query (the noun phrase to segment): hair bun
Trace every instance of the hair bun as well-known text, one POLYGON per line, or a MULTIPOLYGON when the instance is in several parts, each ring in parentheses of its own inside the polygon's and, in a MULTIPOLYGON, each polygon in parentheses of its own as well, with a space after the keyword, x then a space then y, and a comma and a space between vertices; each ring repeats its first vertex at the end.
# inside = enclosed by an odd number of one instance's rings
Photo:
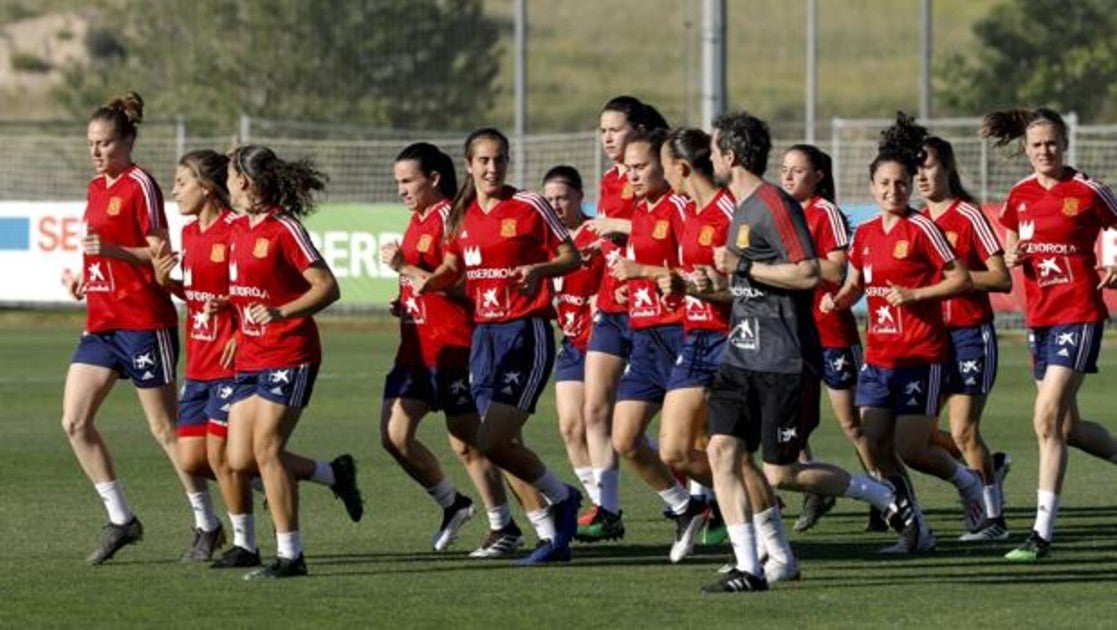
POLYGON ((144 103, 143 99, 136 91, 129 91, 121 96, 115 97, 106 104, 106 109, 121 111, 131 124, 136 125, 142 123, 144 103))

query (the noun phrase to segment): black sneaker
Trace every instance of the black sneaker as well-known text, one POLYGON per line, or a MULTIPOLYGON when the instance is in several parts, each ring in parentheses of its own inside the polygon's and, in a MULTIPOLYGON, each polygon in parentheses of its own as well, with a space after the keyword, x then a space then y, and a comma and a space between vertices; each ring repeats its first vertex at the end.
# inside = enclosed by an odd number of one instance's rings
POLYGON ((445 509, 439 529, 435 532, 432 543, 434 551, 443 551, 455 540, 462 526, 473 517, 475 509, 473 501, 462 494, 458 493, 453 504, 445 509))
POLYGON ((699 534, 706 522, 707 515, 705 502, 692 496, 688 502, 687 510, 683 514, 674 516, 676 523, 676 536, 669 553, 669 558, 672 563, 678 563, 692 552, 699 534))
POLYGON ((135 515, 131 521, 123 525, 108 524, 104 527, 99 547, 92 552, 87 558, 87 562, 92 565, 99 565, 112 558, 116 552, 128 545, 143 540, 143 526, 135 515))
POLYGON ((722 578, 717 582, 702 587, 701 591, 708 594, 721 593, 756 592, 768 590, 769 586, 765 578, 741 571, 735 568, 723 574, 722 578))
POLYGON ((623 539, 626 531, 622 518, 623 512, 613 513, 603 508, 598 507, 591 522, 584 526, 580 526, 574 540, 590 543, 620 539, 623 539))
POLYGON ((278 557, 270 564, 258 568, 245 574, 243 580, 274 579, 305 576, 308 574, 305 562, 304 555, 300 554, 299 558, 293 559, 278 557))
POLYGON ((362 498, 356 480, 356 467, 353 457, 348 454, 343 454, 333 460, 330 465, 335 477, 335 483, 329 487, 336 497, 342 500, 349 517, 354 522, 360 522, 364 511, 362 498))
POLYGON ((890 530, 889 525, 881 511, 874 506, 870 506, 867 522, 865 528, 864 532, 885 532, 890 530))
POLYGON ((251 551, 239 546, 234 546, 229 549, 218 559, 211 563, 210 568, 215 569, 242 568, 261 566, 261 559, 259 551, 251 551))
POLYGON ((512 554, 524 544, 523 533, 513 520, 506 526, 499 530, 491 530, 478 548, 468 555, 472 558, 488 559, 504 557, 512 554))
POLYGON ((830 511, 836 503, 835 497, 831 496, 825 496, 813 493, 806 493, 804 497, 803 507, 793 527, 795 532, 803 532, 807 531, 816 525, 820 518, 830 511))
POLYGON ((215 551, 223 546, 227 539, 223 526, 219 523, 217 529, 210 532, 206 532, 200 528, 194 528, 194 539, 190 547, 182 556, 181 561, 185 563, 205 562, 211 559, 215 551))

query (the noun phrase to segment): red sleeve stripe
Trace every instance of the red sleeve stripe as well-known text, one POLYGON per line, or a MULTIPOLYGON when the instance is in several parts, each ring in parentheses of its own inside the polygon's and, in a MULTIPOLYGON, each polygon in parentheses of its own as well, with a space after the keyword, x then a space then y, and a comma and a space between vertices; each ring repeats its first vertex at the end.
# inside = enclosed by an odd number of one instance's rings
POLYGON ((941 231, 930 219, 923 215, 915 213, 908 216, 909 220, 925 234, 942 263, 952 262, 956 257, 956 255, 941 231))
POLYGON ((761 200, 768 206, 783 244, 787 251, 790 262, 799 262, 807 258, 805 248, 795 228, 790 213, 785 205, 782 197, 776 193, 774 187, 764 185, 759 192, 761 200))
POLYGON ((542 198, 536 194, 528 191, 519 191, 514 194, 514 199, 528 204, 534 208, 543 218, 546 224, 560 241, 568 240, 570 237, 568 229, 564 226, 548 203, 542 198))
POLYGON ((983 258, 986 259, 1003 251, 1001 246, 987 219, 981 210, 971 203, 962 203, 957 206, 959 213, 969 221, 976 236, 983 249, 983 258))
POLYGON ((850 244, 850 238, 847 225, 844 217, 838 207, 834 204, 824 199, 820 198, 816 205, 823 210, 829 223, 836 248, 847 248, 850 244))
POLYGON ((1117 198, 1108 186, 1096 180, 1089 178, 1082 173, 1078 173, 1074 177, 1091 189, 1102 202, 1111 215, 1117 217, 1117 198))
POLYGON ((145 202, 145 207, 149 220, 149 230, 153 232, 167 228, 163 221, 163 210, 160 206, 160 201, 155 184, 147 173, 140 168, 132 168, 129 177, 138 183, 143 193, 145 202))
POLYGON ((321 256, 313 244, 303 225, 293 218, 286 216, 281 216, 277 219, 291 234, 297 244, 305 257, 312 262, 321 260, 321 256))

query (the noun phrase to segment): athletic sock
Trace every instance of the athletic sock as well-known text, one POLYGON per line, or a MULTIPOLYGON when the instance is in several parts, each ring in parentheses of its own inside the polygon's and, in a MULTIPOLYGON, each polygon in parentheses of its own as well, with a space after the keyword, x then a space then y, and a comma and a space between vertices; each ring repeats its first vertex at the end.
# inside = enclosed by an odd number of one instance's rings
POLYGON ((981 482, 980 477, 973 471, 959 463, 955 462, 955 469, 949 480, 958 490, 962 494, 968 497, 976 494, 980 494, 981 482))
POLYGON ((230 513, 229 516, 233 531, 233 544, 244 549, 254 553, 257 549, 254 524, 254 516, 252 513, 244 514, 234 514, 230 513))
POLYGON ((771 559, 777 562, 788 563, 793 561, 794 556, 789 544, 780 512, 775 505, 762 512, 754 514, 753 523, 757 530, 758 535, 763 539, 763 545, 771 559))
POLYGON ((671 487, 657 493, 674 514, 681 515, 685 513, 689 504, 690 498, 688 491, 680 484, 677 482, 671 487))
POLYGON ((206 532, 210 532, 214 531, 220 527, 220 522, 215 513, 211 496, 207 490, 195 493, 186 493, 194 515, 195 527, 206 532))
POLYGON ((849 484, 844 494, 845 497, 852 498, 870 503, 874 507, 883 512, 887 510, 895 498, 895 493, 890 487, 866 475, 851 475, 849 484))
POLYGON ((495 531, 500 530, 508 526, 512 521, 512 514, 509 506, 506 502, 494 508, 487 509, 487 514, 491 531, 495 531))
POLYGON ((567 485, 555 476, 549 469, 545 469, 543 475, 531 484, 553 505, 567 499, 569 492, 567 485))
POLYGON ((594 470, 592 467, 578 467, 573 469, 576 476, 594 505, 600 505, 600 490, 595 479, 594 470))
POLYGON ((999 485, 995 483, 983 487, 983 500, 987 518, 992 519, 1002 516, 1002 499, 999 485))
POLYGON ((694 480, 689 480, 688 487, 688 491, 691 496, 701 497, 709 501, 713 494, 711 489, 694 480))
POLYGON ((549 509, 544 509, 527 512, 527 516, 540 540, 554 541, 556 536, 556 531, 555 524, 549 509))
POLYGON ((332 468, 328 462, 317 461, 315 464, 315 469, 309 481, 326 486, 332 486, 337 482, 332 468))
POLYGON ((454 502, 457 496, 457 492, 453 484, 448 478, 444 477, 443 479, 433 486, 426 488, 426 492, 443 508, 449 508, 454 502))
POLYGON ((619 489, 619 470, 616 468, 595 468, 594 473, 599 489, 599 500, 598 505, 611 513, 617 514, 620 510, 619 489))
POLYGON ((124 525, 132 521, 135 516, 131 507, 124 496, 123 489, 117 480, 111 480, 94 484, 96 490, 104 503, 110 522, 115 525, 124 525))
POLYGON ((753 523, 733 525, 726 526, 731 543, 736 563, 737 570, 759 576, 762 575, 762 569, 758 559, 757 541, 753 523))
POLYGON ((1056 518, 1059 506, 1059 496, 1052 492, 1039 490, 1037 493, 1037 512, 1033 530, 1039 534, 1046 541, 1051 542, 1056 518))
POLYGON ((300 536, 298 530, 283 533, 279 532, 276 533, 277 547, 277 553, 278 557, 291 560, 297 559, 303 552, 300 536))

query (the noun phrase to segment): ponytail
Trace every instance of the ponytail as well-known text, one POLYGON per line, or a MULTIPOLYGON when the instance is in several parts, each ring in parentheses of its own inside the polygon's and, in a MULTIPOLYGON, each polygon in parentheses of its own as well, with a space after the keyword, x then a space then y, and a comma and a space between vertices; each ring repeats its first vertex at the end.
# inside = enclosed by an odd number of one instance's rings
POLYGON ((137 126, 142 123, 144 102, 141 96, 132 90, 122 95, 115 97, 95 111, 91 116, 90 121, 100 120, 112 123, 116 132, 116 137, 125 138, 135 138, 137 134, 137 126))
POLYGON ((980 131, 981 137, 994 139, 994 146, 1002 147, 1007 145, 1016 139, 1023 138, 1028 128, 1036 124, 1050 124, 1056 129, 1064 147, 1069 143, 1069 134, 1067 126, 1061 115, 1053 110, 1046 108, 1039 108, 1034 110, 1018 108, 988 113, 982 120, 980 131))
POLYGON ((280 207, 286 212, 301 219, 314 211, 317 202, 313 193, 324 190, 329 177, 318 170, 313 161, 306 159, 287 161, 280 159, 270 148, 257 145, 249 145, 236 148, 228 158, 237 172, 245 175, 249 180, 258 205, 280 207))

